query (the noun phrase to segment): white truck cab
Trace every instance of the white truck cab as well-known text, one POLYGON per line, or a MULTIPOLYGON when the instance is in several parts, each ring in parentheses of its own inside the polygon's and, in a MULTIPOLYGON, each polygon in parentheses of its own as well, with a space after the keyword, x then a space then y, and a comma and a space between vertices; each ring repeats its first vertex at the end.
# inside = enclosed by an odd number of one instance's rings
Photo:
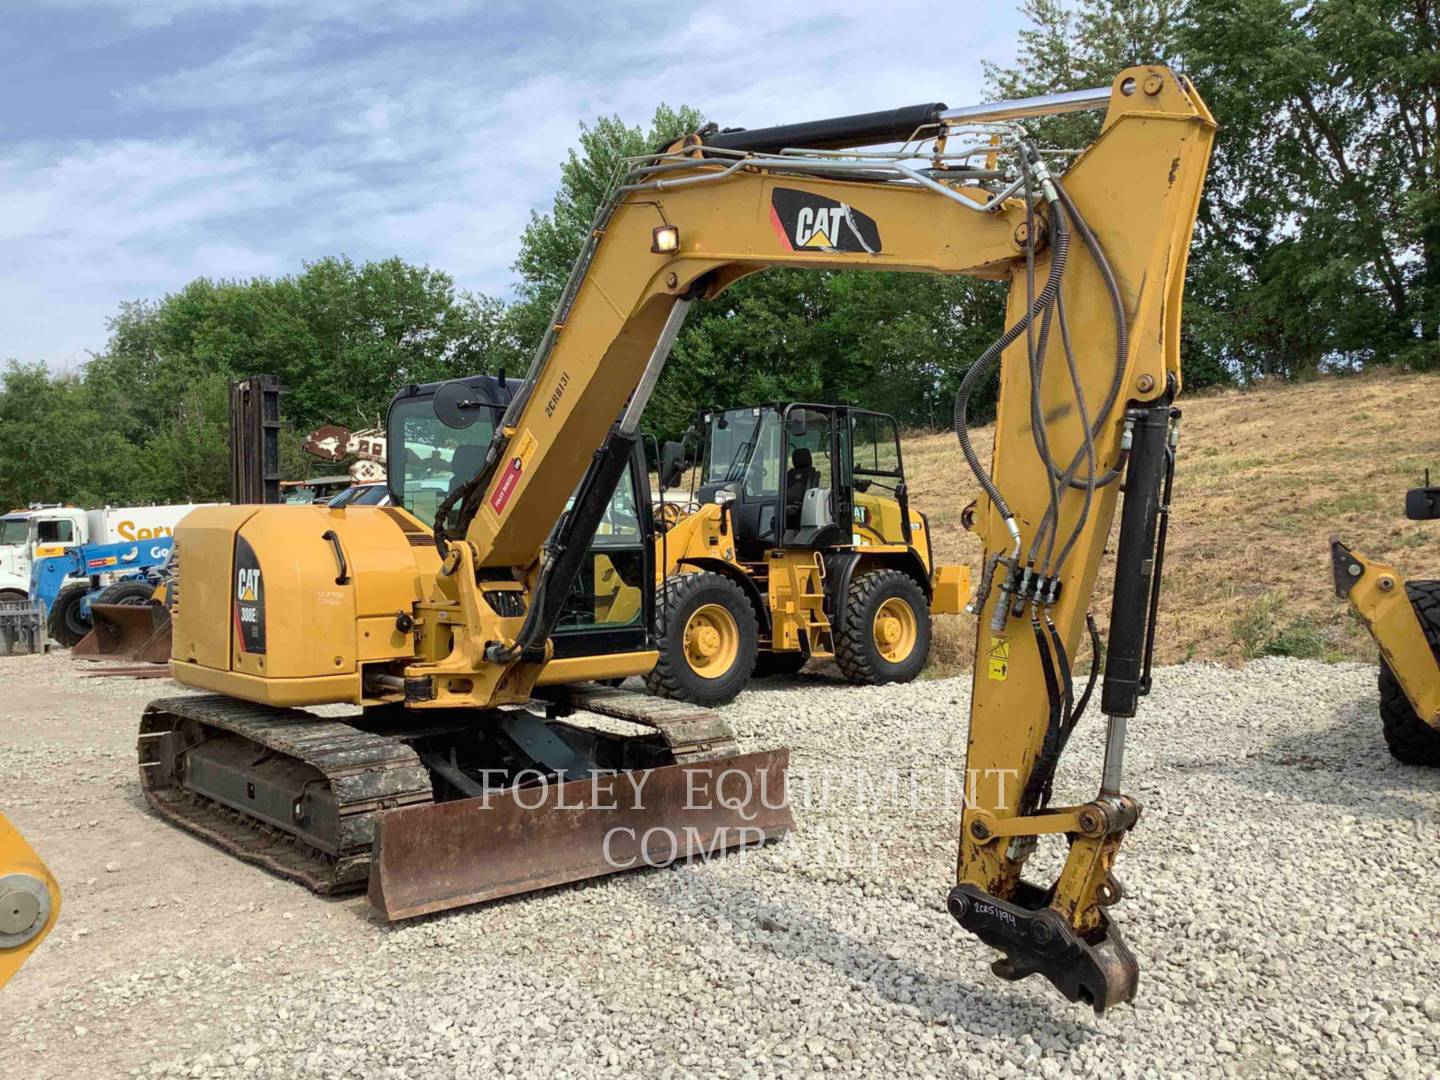
POLYGON ((196 504, 138 507, 106 507, 95 511, 69 506, 37 506, 0 515, 0 600, 22 600, 28 597, 32 565, 35 559, 55 555, 76 544, 105 544, 170 536, 178 523, 196 504))

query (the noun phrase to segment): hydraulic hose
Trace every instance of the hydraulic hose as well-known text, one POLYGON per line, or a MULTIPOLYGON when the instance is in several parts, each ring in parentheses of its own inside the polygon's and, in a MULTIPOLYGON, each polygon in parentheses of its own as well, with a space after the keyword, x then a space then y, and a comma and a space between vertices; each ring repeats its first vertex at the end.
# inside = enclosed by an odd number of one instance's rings
MULTIPOLYGON (((1128 358, 1129 342, 1129 327, 1122 297, 1112 269, 1097 238, 1060 181, 1053 180, 1054 187, 1069 216, 1070 222, 1094 260, 1104 283, 1111 305, 1116 331, 1116 362, 1113 376, 1104 404, 1097 414, 1091 429, 1092 437, 1097 436, 1107 421, 1119 397, 1128 358)), ((1114 481, 1123 471, 1125 463, 1123 457, 1095 481, 1095 487, 1103 487, 1114 481)), ((1073 479, 1067 482, 1067 486, 1078 486, 1073 479)))
MULTIPOLYGON (((1027 574, 1034 565, 1038 551, 1044 543, 1048 528, 1047 524, 1058 520, 1060 493, 1055 481, 1042 402, 1042 394, 1044 367, 1055 303, 1059 302, 1062 295, 1058 290, 1053 304, 1045 309, 1037 338, 1032 324, 1027 327, 1027 354, 1030 383, 1031 434, 1037 453, 1046 466, 1045 473, 1048 503, 1045 518, 1033 536, 1026 562, 1027 574)), ((1032 299, 1034 288, 1035 222, 1033 208, 1027 200, 1026 269, 1027 300, 1032 299)), ((1063 207, 1055 205, 1051 217, 1052 232, 1068 234, 1063 207)), ((1028 180, 1030 170, 1026 157, 1022 155, 1022 175, 1028 180)))
MULTIPOLYGON (((967 417, 969 400, 979 382, 998 360, 1002 353, 1026 331, 1032 320, 1049 307, 1059 292, 1069 252, 1069 232, 1061 231, 1055 237, 1052 246, 1052 259, 1046 282, 1026 312, 997 338, 968 369, 956 393, 954 408, 954 427, 969 468, 1001 517, 1005 520, 1019 551, 1019 535, 1011 509, 991 477, 980 461, 971 441, 967 417)), ((1052 210, 1059 202, 1051 202, 1052 210)))

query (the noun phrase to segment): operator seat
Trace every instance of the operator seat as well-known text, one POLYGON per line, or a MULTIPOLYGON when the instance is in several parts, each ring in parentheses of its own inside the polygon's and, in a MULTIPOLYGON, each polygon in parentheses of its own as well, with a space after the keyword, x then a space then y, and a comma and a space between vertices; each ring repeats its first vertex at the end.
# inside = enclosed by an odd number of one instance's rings
POLYGON ((785 516, 787 529, 799 528, 801 511, 806 491, 820 486, 820 475, 818 470, 814 468, 811 450, 801 447, 792 451, 792 467, 786 472, 785 499, 785 516))

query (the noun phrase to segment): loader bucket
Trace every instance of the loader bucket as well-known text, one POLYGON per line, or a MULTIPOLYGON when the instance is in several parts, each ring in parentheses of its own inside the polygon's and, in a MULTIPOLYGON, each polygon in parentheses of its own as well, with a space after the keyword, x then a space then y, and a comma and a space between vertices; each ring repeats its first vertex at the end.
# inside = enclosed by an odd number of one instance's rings
POLYGON ((136 604, 97 604, 91 605, 92 631, 73 647, 71 656, 93 660, 131 660, 139 662, 161 664, 169 662, 171 650, 171 616, 168 608, 158 603, 136 604))
POLYGON ((645 866, 661 866, 783 836, 795 826, 785 795, 789 748, 630 772, 604 773, 559 784, 505 789, 490 795, 382 812, 377 821, 369 883, 370 903, 389 920, 403 919, 645 866))

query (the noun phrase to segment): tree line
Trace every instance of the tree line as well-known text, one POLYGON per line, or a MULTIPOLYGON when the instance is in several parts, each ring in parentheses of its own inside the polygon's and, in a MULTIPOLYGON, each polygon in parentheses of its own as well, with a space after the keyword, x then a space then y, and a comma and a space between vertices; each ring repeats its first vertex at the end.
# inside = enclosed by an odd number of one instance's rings
MULTIPOLYGON (((1381 366, 1440 367, 1440 14, 1425 0, 1029 0, 1016 64, 985 69, 990 96, 1006 98, 1105 84, 1122 66, 1162 61, 1191 75, 1221 124, 1191 259, 1181 342, 1188 389, 1381 366)), ((360 427, 378 421, 393 391, 403 384, 487 371, 524 372, 618 161, 695 130, 708 119, 695 108, 660 106, 645 126, 606 116, 586 126, 563 164, 550 211, 533 215, 521 238, 512 300, 461 292, 446 272, 393 259, 357 265, 345 257, 324 257, 285 277, 195 281, 160 300, 125 303, 110 321, 106 347, 74 374, 11 362, 0 376, 0 507, 59 500, 90 504, 224 498, 227 486, 226 385, 233 377, 272 371, 289 390, 283 408, 296 433, 325 422, 360 427)), ((694 307, 647 413, 647 425, 663 437, 680 431, 699 407, 781 399, 851 402, 895 413, 906 427, 943 428, 962 373, 1002 327, 1003 285, 927 275, 773 270, 741 280, 721 297, 694 307)), ((1055 145, 1084 146, 1094 137, 1099 118, 1081 114, 1047 120, 1040 136, 1055 145)), ((292 472, 306 469, 292 435, 286 453, 292 472)))

